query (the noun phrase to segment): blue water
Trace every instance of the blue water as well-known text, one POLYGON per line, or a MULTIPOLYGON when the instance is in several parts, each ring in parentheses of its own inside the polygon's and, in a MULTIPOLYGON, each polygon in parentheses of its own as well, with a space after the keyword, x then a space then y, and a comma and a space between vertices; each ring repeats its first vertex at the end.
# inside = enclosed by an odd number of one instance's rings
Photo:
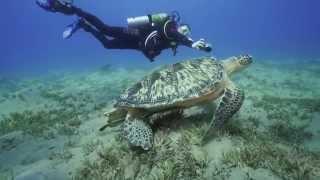
MULTIPOLYGON (((122 0, 75 0, 76 5, 96 15, 110 25, 126 26, 126 17, 137 16, 155 12, 169 12, 173 10, 178 10, 182 16, 182 20, 192 26, 192 39, 204 38, 215 46, 211 55, 223 57, 245 53, 249 53, 260 59, 271 59, 279 61, 290 59, 305 59, 309 60, 320 59, 320 13, 319 9, 320 4, 319 0, 248 0, 244 1, 234 0, 174 0, 140 0, 136 1, 122 0)), ((48 13, 37 7, 33 0, 8 0, 2 2, 0 27, 0 70, 1 74, 40 73, 58 70, 79 70, 98 67, 108 63, 120 66, 143 66, 150 67, 165 63, 170 63, 186 58, 206 55, 206 53, 200 52, 180 46, 177 56, 173 57, 169 49, 157 58, 155 63, 151 63, 139 52, 127 50, 105 50, 92 36, 81 31, 69 40, 62 40, 61 35, 64 26, 73 21, 76 17, 68 17, 60 14, 48 13)))
MULTIPOLYGON (((97 176, 108 179, 111 173, 121 174, 120 169, 127 169, 138 177, 157 177, 154 173, 160 172, 171 177, 180 174, 182 179, 195 171, 204 175, 208 179, 226 179, 230 176, 242 179, 320 179, 320 120, 320 85, 319 81, 320 67, 320 0, 314 0, 126 0, 75 0, 75 5, 99 17, 108 25, 126 26, 126 17, 146 15, 151 13, 179 11, 183 22, 192 26, 192 36, 194 40, 204 38, 213 45, 213 51, 209 54, 184 47, 179 47, 177 56, 172 56, 171 50, 166 50, 152 63, 140 52, 132 50, 107 50, 89 34, 81 30, 68 40, 62 40, 62 32, 65 26, 73 22, 77 17, 47 12, 38 7, 33 0, 2 0, 0 15, 0 179, 7 177, 18 177, 13 179, 78 179, 72 177, 90 177, 88 171, 97 176), (222 132, 212 136, 207 145, 200 146, 201 133, 216 115, 213 109, 186 109, 183 117, 175 117, 169 113, 168 120, 174 123, 159 123, 159 127, 154 127, 156 150, 146 154, 138 153, 129 147, 127 141, 119 141, 119 133, 115 127, 108 127, 103 133, 97 130, 110 121, 102 113, 111 111, 116 99, 125 88, 129 87, 148 73, 151 68, 195 57, 207 55, 223 58, 249 53, 254 57, 254 65, 240 75, 232 79, 236 86, 244 90, 246 98, 241 108, 222 132), (129 69, 109 72, 107 67, 123 67, 129 69), (229 155, 231 162, 220 165, 229 155), (286 62, 286 67, 272 62, 286 62), (134 71, 131 67, 148 69, 134 71), (247 159, 243 161, 242 152, 247 159), (88 163, 94 163, 90 168, 88 163), (174 157, 167 156, 174 153, 174 157)), ((158 117, 162 120, 167 120, 161 113, 143 117, 158 117)), ((160 83, 159 87, 169 88, 160 83)))

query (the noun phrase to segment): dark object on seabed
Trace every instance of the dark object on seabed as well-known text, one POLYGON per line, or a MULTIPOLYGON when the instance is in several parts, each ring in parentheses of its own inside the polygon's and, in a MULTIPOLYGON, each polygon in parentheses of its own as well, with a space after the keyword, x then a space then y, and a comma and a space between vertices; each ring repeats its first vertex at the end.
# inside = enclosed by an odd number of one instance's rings
POLYGON ((101 72, 106 73, 111 71, 112 69, 112 65, 110 64, 107 64, 103 65, 103 66, 99 68, 99 72, 101 72))

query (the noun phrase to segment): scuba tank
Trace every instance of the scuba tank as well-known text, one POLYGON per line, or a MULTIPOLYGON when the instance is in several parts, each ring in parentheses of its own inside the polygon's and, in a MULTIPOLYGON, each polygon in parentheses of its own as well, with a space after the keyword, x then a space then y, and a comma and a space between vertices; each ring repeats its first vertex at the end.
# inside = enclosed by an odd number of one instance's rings
POLYGON ((170 17, 167 13, 159 13, 157 14, 151 14, 144 16, 133 17, 127 18, 128 27, 131 28, 147 28, 151 26, 158 26, 162 25, 171 18, 170 17))
POLYGON ((177 50, 177 43, 173 41, 172 42, 173 38, 169 37, 167 32, 172 24, 173 23, 175 24, 180 22, 180 16, 178 12, 174 11, 169 14, 165 13, 149 14, 144 16, 132 17, 127 18, 128 28, 145 29, 156 27, 153 31, 149 33, 149 35, 145 38, 144 43, 144 48, 147 49, 151 49, 153 52, 160 40, 162 35, 161 34, 170 41, 170 45, 172 49, 174 55, 176 54, 177 50))

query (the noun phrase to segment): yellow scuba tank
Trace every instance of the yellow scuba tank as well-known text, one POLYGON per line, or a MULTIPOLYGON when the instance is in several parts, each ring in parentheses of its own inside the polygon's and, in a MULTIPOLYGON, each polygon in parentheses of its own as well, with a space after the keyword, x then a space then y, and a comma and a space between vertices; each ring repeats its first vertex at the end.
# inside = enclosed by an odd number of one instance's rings
POLYGON ((147 28, 151 26, 160 26, 164 24, 164 23, 170 19, 170 16, 166 13, 158 13, 156 14, 150 14, 145 16, 131 17, 127 18, 128 27, 131 28, 147 28))

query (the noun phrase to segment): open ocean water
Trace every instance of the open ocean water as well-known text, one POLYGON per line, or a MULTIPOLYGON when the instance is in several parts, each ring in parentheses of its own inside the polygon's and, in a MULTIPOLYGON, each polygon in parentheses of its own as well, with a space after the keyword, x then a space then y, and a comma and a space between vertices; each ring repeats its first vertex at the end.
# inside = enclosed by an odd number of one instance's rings
POLYGON ((137 1, 119 0, 74 0, 74 5, 97 16, 109 26, 127 26, 126 18, 153 13, 179 11, 182 22, 191 25, 191 37, 195 40, 202 38, 213 45, 213 51, 209 53, 198 51, 187 47, 179 46, 177 55, 173 56, 171 50, 166 50, 151 63, 142 53, 134 50, 107 50, 91 35, 80 29, 68 40, 62 40, 62 33, 65 27, 74 21, 77 17, 47 12, 37 6, 34 0, 12 1, 3 1, 0 26, 0 126, 0 179, 39 180, 90 179, 159 179, 163 180, 190 179, 224 179, 241 180, 249 179, 262 180, 269 179, 316 180, 320 179, 320 23, 320 2, 316 0, 248 0, 244 1, 202 0, 175 1, 165 0, 141 0, 137 1), (150 151, 144 151, 130 147, 121 134, 121 126, 108 127, 103 131, 98 131, 108 120, 104 113, 114 110, 113 106, 121 93, 149 74, 164 66, 206 56, 212 56, 220 60, 249 53, 253 58, 253 62, 247 69, 231 77, 232 82, 245 91, 245 99, 241 108, 220 131, 212 133, 205 144, 200 140, 215 113, 217 103, 186 108, 182 114, 175 114, 162 118, 160 123, 152 124, 154 146, 150 151))

